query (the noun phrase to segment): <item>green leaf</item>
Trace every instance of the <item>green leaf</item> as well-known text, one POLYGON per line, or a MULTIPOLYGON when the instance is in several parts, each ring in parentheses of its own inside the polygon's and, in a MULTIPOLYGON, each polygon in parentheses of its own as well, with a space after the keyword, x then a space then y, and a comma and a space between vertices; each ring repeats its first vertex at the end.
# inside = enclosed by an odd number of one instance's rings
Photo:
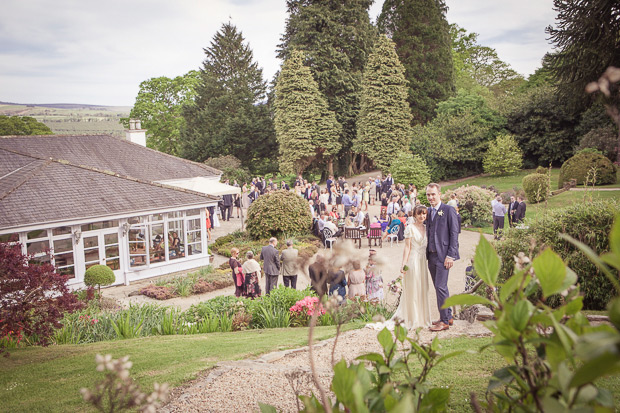
POLYGON ((573 315, 577 313, 582 309, 583 305, 583 297, 579 296, 567 303, 565 307, 566 313, 567 316, 573 315))
POLYGON ((520 332, 524 331, 533 312, 534 308, 532 304, 526 299, 522 299, 516 303, 509 315, 512 326, 518 331, 520 332))
POLYGON ((470 294, 460 294, 458 295, 452 296, 446 299, 442 308, 448 308, 455 305, 472 305, 477 304, 490 305, 495 307, 495 303, 491 301, 484 297, 476 295, 470 294))
POLYGON ((383 349, 386 356, 390 353, 392 348, 394 345, 392 337, 392 335, 387 328, 382 329, 377 336, 377 338, 383 349))
POLYGON ((450 395, 450 388, 432 388, 425 397, 421 400, 418 411, 423 412, 441 412, 446 411, 447 405, 449 401, 450 395))
POLYGON ((616 214, 609 237, 609 242, 610 250, 618 256, 620 256, 620 214, 616 214))
POLYGON ((534 259, 533 266, 538 280, 542 289, 544 298, 549 296, 560 292, 566 276, 566 266, 560 257, 554 252, 551 249, 547 248, 539 256, 534 259))
POLYGON ((503 302, 507 300, 513 292, 515 292, 519 286, 522 282, 524 286, 527 286, 530 280, 531 276, 528 274, 524 275, 523 271, 521 271, 514 274, 501 286, 500 293, 500 300, 503 302), (525 275, 526 279, 523 281, 525 275))
POLYGON ((479 244, 477 245, 474 260, 474 267, 478 276, 488 285, 494 287, 500 270, 501 261, 493 247, 481 233, 479 244))
POLYGON ((435 365, 437 365, 442 362, 454 357, 459 356, 462 354, 468 352, 465 350, 461 350, 459 351, 455 351, 447 354, 441 357, 436 361, 435 365))
POLYGON ((380 364, 385 364, 384 358, 381 354, 375 353, 366 353, 368 354, 364 354, 357 357, 356 360, 365 360, 380 364))
POLYGON ((585 363, 579 368, 576 371, 570 383, 570 387, 578 387, 594 381, 599 378, 609 374, 615 374, 620 372, 620 361, 617 355, 608 352, 585 363))
POLYGON ((260 410, 261 413, 277 413, 277 411, 275 407, 270 405, 259 402, 259 406, 260 410))
POLYGON ((414 408, 413 397, 411 393, 406 393, 402 398, 400 401, 393 409, 389 410, 392 413, 409 413, 414 411, 414 408))

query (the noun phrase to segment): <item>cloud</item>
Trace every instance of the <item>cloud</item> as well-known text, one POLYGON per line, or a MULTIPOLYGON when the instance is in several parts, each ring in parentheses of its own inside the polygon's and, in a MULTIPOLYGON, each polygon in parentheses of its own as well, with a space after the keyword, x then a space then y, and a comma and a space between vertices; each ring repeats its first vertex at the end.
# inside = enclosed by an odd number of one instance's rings
MULTIPOLYGON (((267 80, 271 80, 281 65, 275 51, 285 27, 286 5, 284 0, 177 0, 111 0, 104 2, 69 0, 4 0, 0 17, 0 100, 29 103, 55 103, 62 102, 119 105, 133 105, 141 81, 154 77, 163 76, 174 77, 199 68, 204 60, 203 48, 208 47, 213 36, 223 23, 230 21, 242 32, 267 80)), ((448 0, 448 20, 480 35, 479 41, 484 45, 496 48, 500 57, 524 75, 533 72, 549 47, 545 43, 544 27, 553 22, 552 0, 493 1, 448 0)), ((370 8, 372 20, 380 11, 383 3, 379 0, 370 8)))

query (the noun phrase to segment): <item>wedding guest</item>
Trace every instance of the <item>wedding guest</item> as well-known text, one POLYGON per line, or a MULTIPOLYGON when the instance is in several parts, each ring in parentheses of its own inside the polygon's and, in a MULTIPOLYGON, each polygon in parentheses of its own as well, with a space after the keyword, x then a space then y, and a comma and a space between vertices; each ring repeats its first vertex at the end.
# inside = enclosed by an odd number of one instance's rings
POLYGON ((517 197, 518 205, 515 214, 515 224, 522 224, 525 217, 526 209, 526 205, 522 196, 518 196, 520 197, 517 197))
POLYGON ((239 249, 234 246, 231 250, 231 257, 229 260, 229 265, 232 271, 232 276, 235 287, 235 296, 238 297, 244 295, 244 281, 242 277, 242 272, 239 271, 243 267, 238 259, 239 253, 239 249))
POLYGON ((515 196, 511 196, 509 205, 508 210, 508 218, 510 228, 515 226, 515 214, 519 203, 516 200, 515 196))
POLYGON ((329 295, 332 296, 336 292, 341 297, 346 297, 346 289, 347 283, 344 271, 338 267, 336 270, 331 270, 328 272, 329 286, 330 284, 329 291, 329 295))
POLYGON ((493 209, 493 229, 494 237, 496 240, 500 238, 504 227, 506 208, 502 203, 501 195, 497 195, 496 199, 492 201, 491 205, 493 209))
POLYGON ((251 250, 246 253, 246 261, 243 263, 242 268, 245 275, 245 282, 244 286, 245 290, 245 296, 249 298, 253 299, 260 296, 261 294, 260 284, 259 283, 261 279, 261 269, 260 265, 254 258, 254 254, 251 250))
POLYGON ((283 282, 285 287, 289 287, 296 290, 296 285, 298 269, 297 261, 298 257, 298 250, 293 247, 293 242, 289 238, 286 242, 287 248, 283 250, 280 257, 282 266, 283 282))
POLYGON ((456 209, 458 207, 457 196, 456 198, 456 193, 452 193, 450 196, 450 200, 447 203, 447 205, 451 206, 456 209))
POLYGON ((359 296, 364 296, 366 293, 365 285, 365 281, 366 275, 363 269, 361 269, 361 265, 359 261, 353 261, 352 265, 354 270, 350 272, 348 278, 348 284, 349 288, 348 293, 350 299, 354 299, 354 297, 359 296))
POLYGON ((383 288, 383 281, 381 271, 377 268, 376 263, 377 256, 375 254, 369 257, 368 265, 365 279, 366 281, 366 295, 369 300, 377 300, 382 301, 384 297, 383 288))

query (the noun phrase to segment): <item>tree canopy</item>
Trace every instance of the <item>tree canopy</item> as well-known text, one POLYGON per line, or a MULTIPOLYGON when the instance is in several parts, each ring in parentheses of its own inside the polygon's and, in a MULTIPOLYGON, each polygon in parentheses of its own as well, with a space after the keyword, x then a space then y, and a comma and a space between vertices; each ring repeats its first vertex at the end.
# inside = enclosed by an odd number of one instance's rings
POLYGON ((125 127, 129 127, 129 118, 141 119, 143 128, 147 129, 147 146, 160 151, 174 155, 179 155, 179 142, 181 130, 184 125, 185 120, 182 115, 183 106, 192 101, 196 93, 196 88, 200 78, 197 71, 191 71, 186 74, 172 79, 165 77, 152 78, 142 82, 136 100, 129 117, 121 120, 125 127))
POLYGON ((377 21, 379 30, 393 40, 396 45, 396 51, 406 71, 406 78, 409 82, 409 102, 412 112, 414 124, 425 123, 431 120, 435 115, 435 108, 437 103, 451 96, 454 92, 454 74, 449 27, 445 17, 446 7, 443 0, 385 0, 382 11, 377 21))
POLYGON ((53 134, 52 130, 44 124, 32 117, 22 116, 24 117, 16 116, 8 116, 0 115, 0 136, 17 135, 49 135, 53 134))
POLYGON ((290 56, 293 50, 299 50, 303 52, 306 59, 304 63, 309 67, 318 85, 319 90, 326 98, 329 110, 334 112, 337 120, 342 126, 340 137, 341 150, 338 156, 344 162, 346 153, 350 151, 356 130, 356 121, 359 109, 359 94, 363 69, 376 38, 376 31, 370 21, 368 10, 374 0, 286 0, 288 16, 284 33, 277 51, 278 58, 285 60, 290 56))
POLYGON ((339 140, 341 128, 333 112, 329 110, 326 102, 321 94, 309 68, 303 64, 305 55, 300 51, 292 51, 284 64, 278 77, 275 89, 275 125, 276 137, 279 144, 279 160, 280 170, 284 173, 301 173, 314 162, 324 159, 329 160, 341 147, 339 140))
POLYGON ((363 75, 361 99, 361 108, 357 123, 357 136, 354 142, 353 148, 355 152, 367 156, 378 167, 384 170, 388 169, 397 153, 408 147, 411 139, 411 113, 407 98, 408 94, 407 81, 405 77, 405 70, 398 58, 392 41, 382 34, 378 40, 372 53, 369 58, 363 75))
POLYGON ((563 100, 567 100, 577 107, 583 107, 588 101, 584 91, 587 84, 598 79, 609 66, 620 67, 620 2, 611 0, 554 0, 554 8, 558 13, 555 24, 546 27, 551 41, 558 51, 547 56, 550 68, 558 83, 559 89, 563 100))
POLYGON ((182 155, 186 158, 201 162, 208 158, 223 155, 233 155, 239 159, 253 171, 271 169, 275 166, 269 162, 271 156, 276 150, 275 135, 269 110, 265 102, 267 85, 262 76, 262 71, 253 60, 253 53, 240 32, 231 23, 226 23, 214 36, 209 48, 204 49, 206 57, 200 72, 200 81, 197 86, 195 100, 184 108, 183 115, 187 123, 182 132, 182 155))

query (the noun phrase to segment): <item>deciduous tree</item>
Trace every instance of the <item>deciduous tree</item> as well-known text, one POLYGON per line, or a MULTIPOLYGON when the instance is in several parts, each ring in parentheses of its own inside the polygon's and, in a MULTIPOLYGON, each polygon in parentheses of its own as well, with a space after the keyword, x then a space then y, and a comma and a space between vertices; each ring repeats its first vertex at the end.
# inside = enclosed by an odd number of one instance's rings
POLYGON ((174 155, 179 155, 179 141, 181 130, 186 122, 182 115, 183 106, 194 99, 196 92, 196 87, 200 80, 198 71, 191 71, 186 74, 172 79, 165 77, 152 78, 142 82, 134 105, 128 118, 120 119, 125 127, 129 127, 129 118, 140 119, 143 128, 147 129, 147 146, 160 151, 174 155))
POLYGON ((502 175, 515 173, 521 169, 523 158, 523 154, 516 141, 512 136, 505 134, 497 136, 495 142, 491 144, 483 160, 483 167, 485 172, 494 175, 502 175))
POLYGON ((31 117, 23 116, 24 117, 16 116, 2 116, 0 118, 0 136, 15 135, 50 135, 54 133, 44 124, 31 117))
POLYGON ((407 100, 408 91, 404 67, 400 62, 394 48, 394 43, 385 36, 381 34, 372 53, 369 57, 363 76, 360 102, 361 108, 357 123, 357 135, 352 149, 373 161, 376 166, 387 171, 397 153, 408 147, 411 139, 411 111, 407 100))

